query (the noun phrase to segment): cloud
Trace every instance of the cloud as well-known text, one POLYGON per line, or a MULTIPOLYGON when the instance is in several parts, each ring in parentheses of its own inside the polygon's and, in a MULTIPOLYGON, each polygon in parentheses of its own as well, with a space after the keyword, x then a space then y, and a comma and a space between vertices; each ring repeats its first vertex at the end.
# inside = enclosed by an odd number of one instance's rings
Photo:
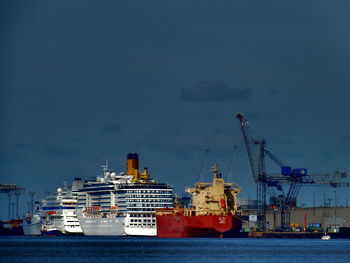
POLYGON ((181 94, 181 98, 185 101, 192 102, 206 102, 213 101, 211 102, 232 101, 241 101, 246 100, 250 98, 252 94, 251 89, 247 87, 241 88, 229 88, 225 82, 221 81, 200 81, 195 84, 190 88, 182 90, 181 94))
POLYGON ((122 126, 120 124, 114 123, 110 123, 105 125, 104 126, 101 130, 101 133, 104 134, 113 134, 120 133, 122 130, 122 126))
POLYGON ((50 145, 44 149, 44 153, 52 157, 59 158, 69 157, 73 157, 78 155, 80 154, 80 150, 76 148, 67 147, 59 145, 50 145))

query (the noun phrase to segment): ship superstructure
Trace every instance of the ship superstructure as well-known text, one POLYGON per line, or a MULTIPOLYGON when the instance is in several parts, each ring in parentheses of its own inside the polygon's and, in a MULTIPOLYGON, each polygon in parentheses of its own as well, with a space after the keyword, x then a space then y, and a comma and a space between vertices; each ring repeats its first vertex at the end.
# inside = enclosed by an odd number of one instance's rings
POLYGON ((78 220, 76 213, 77 198, 78 194, 78 189, 82 186, 82 182, 80 178, 76 178, 73 182, 73 186, 68 186, 65 182, 62 188, 58 188, 55 193, 47 196, 43 201, 41 216, 42 218, 42 234, 47 235, 70 235, 83 234, 82 229, 78 220))
POLYGON ((83 230, 84 235, 110 235, 119 236, 124 234, 124 227, 126 212, 125 192, 119 189, 119 185, 127 183, 131 178, 131 176, 125 176, 125 174, 116 174, 115 172, 111 172, 108 167, 108 162, 103 166, 103 175, 98 177, 95 179, 86 181, 83 186, 79 191, 78 197, 77 210, 78 218, 83 230))
POLYGON ((125 192, 127 204, 127 212, 125 220, 125 234, 129 235, 152 236, 156 236, 157 232, 155 210, 160 208, 169 207, 173 207, 173 198, 172 193, 173 189, 168 187, 166 184, 154 183, 150 184, 141 184, 127 185, 123 188, 125 192))
POLYGON ((173 203, 173 197, 172 193, 173 189, 166 184, 156 182, 150 175, 146 167, 141 173, 138 168, 138 154, 128 154, 127 163, 127 169, 126 173, 116 173, 109 170, 107 164, 103 166, 103 175, 94 180, 86 181, 83 186, 79 191, 77 211, 78 209, 78 217, 85 235, 123 235, 152 236, 156 236, 156 221, 155 212, 156 208, 172 207, 173 203))
POLYGON ((218 169, 217 164, 212 168, 213 178, 212 183, 206 183, 200 182, 196 184, 194 188, 187 188, 186 191, 192 195, 192 201, 190 207, 181 207, 177 203, 174 208, 158 209, 156 214, 157 220, 157 237, 164 237, 223 237, 233 236, 240 231, 243 222, 239 216, 240 212, 240 208, 237 201, 237 196, 241 191, 237 184, 233 183, 225 183, 218 169))

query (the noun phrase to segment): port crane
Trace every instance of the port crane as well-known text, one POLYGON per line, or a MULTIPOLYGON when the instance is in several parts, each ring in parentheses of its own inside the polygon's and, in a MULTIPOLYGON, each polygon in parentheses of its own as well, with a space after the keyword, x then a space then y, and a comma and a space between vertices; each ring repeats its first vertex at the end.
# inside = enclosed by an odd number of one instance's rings
POLYGON ((292 208, 296 206, 296 202, 298 194, 302 185, 325 185, 333 187, 349 187, 349 182, 341 182, 342 179, 347 177, 346 171, 336 171, 332 174, 316 174, 312 175, 308 173, 306 168, 293 168, 282 161, 266 148, 266 140, 256 140, 252 137, 250 125, 242 113, 236 113, 236 117, 239 119, 247 151, 253 178, 257 186, 257 224, 260 229, 264 230, 266 227, 266 214, 267 208, 266 195, 268 194, 270 197, 271 204, 279 209, 281 217, 281 228, 284 229, 288 228, 290 224, 290 215, 292 208), (266 173, 265 158, 268 157, 281 168, 281 172, 276 174, 266 173))
MULTIPOLYGON (((14 184, 0 183, 0 193, 4 193, 7 194, 8 198, 8 216, 10 220, 11 218, 11 196, 14 195, 16 196, 16 215, 15 213, 16 218, 19 218, 19 196, 24 193, 25 189, 26 188, 20 187, 14 184)), ((13 218, 14 220, 14 215, 13 218)))

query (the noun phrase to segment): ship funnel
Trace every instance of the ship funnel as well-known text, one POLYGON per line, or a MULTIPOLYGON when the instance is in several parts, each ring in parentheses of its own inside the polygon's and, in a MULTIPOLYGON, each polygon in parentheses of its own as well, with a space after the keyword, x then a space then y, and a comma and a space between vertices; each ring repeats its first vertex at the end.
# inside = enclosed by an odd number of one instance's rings
POLYGON ((136 153, 128 153, 127 158, 127 170, 126 174, 134 176, 134 179, 138 180, 138 154, 136 153))
POLYGON ((80 178, 74 178, 72 186, 72 191, 77 191, 81 188, 82 188, 84 183, 82 179, 80 178))

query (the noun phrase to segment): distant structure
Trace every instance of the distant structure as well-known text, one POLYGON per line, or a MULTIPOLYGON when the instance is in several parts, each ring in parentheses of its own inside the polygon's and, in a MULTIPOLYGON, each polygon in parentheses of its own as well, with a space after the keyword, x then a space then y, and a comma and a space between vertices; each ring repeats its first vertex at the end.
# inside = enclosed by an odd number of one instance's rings
POLYGON ((8 198, 8 219, 15 219, 11 217, 11 198, 13 195, 16 196, 16 214, 14 214, 15 207, 12 208, 13 210, 13 217, 19 218, 19 196, 24 193, 25 189, 26 188, 20 187, 14 184, 0 183, 0 193, 2 193, 7 194, 8 198))
POLYGON ((236 116, 239 120, 243 135, 253 177, 257 185, 257 224, 260 229, 265 230, 266 226, 266 213, 267 209, 266 194, 270 196, 271 206, 280 211, 281 228, 286 229, 290 227, 291 210, 296 207, 297 196, 302 185, 327 185, 333 187, 349 187, 349 182, 341 182, 341 180, 347 177, 346 171, 336 171, 332 174, 316 174, 312 175, 308 173, 306 168, 293 168, 287 165, 266 149, 266 143, 265 139, 259 140, 254 139, 251 134, 249 122, 247 121, 242 113, 237 113, 236 116), (266 172, 265 157, 269 158, 280 167, 281 172, 276 174, 271 174, 266 172))

